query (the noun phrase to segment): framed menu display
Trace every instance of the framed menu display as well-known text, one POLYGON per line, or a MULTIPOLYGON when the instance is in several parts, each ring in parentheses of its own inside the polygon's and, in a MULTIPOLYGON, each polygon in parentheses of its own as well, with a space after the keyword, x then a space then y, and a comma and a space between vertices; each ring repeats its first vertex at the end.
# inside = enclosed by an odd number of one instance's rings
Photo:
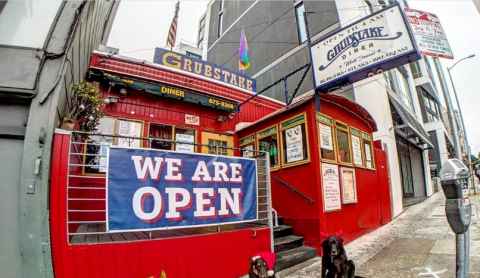
POLYGON ((321 168, 322 166, 322 184, 323 198, 324 210, 325 212, 332 211, 340 210, 341 208, 340 190, 339 179, 339 173, 337 165, 322 163, 321 168))
POLYGON ((357 203, 357 194, 355 176, 355 170, 352 168, 341 167, 340 172, 341 177, 342 195, 342 203, 344 204, 357 203))

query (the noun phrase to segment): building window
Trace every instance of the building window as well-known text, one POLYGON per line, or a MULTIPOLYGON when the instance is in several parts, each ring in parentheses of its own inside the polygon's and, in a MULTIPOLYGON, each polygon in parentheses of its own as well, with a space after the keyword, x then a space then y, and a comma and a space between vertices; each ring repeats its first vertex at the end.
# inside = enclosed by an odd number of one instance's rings
POLYGON ((269 158, 270 166, 271 170, 275 170, 279 169, 280 165, 280 154, 278 151, 279 142, 278 139, 278 130, 276 125, 264 130, 257 133, 259 151, 267 152, 269 158))
POLYGON ((425 92, 423 92, 423 102, 425 107, 427 118, 427 122, 435 122, 439 121, 437 105, 436 102, 433 97, 428 94, 425 92))
POLYGON ((334 162, 336 161, 335 156, 335 151, 333 135, 333 121, 330 117, 317 113, 317 118, 319 134, 320 148, 321 156, 322 160, 329 160, 334 162))
POLYGON ((223 33, 223 20, 224 4, 224 0, 220 0, 220 4, 218 20, 218 37, 221 37, 223 33))
POLYGON ((376 166, 374 165, 373 152, 371 135, 366 133, 362 132, 362 137, 363 147, 365 155, 365 163, 367 168, 372 168, 372 169, 376 166))
POLYGON ((186 56, 192 57, 198 59, 202 59, 202 56, 198 54, 188 51, 185 52, 186 56))
POLYGON ((197 45, 199 49, 203 49, 203 45, 205 30, 205 24, 206 16, 203 16, 199 24, 198 41, 197 39, 198 43, 197 45))
POLYGON ((240 146, 240 147, 242 150, 242 157, 253 157, 257 156, 258 153, 254 150, 256 150, 255 143, 255 134, 252 134, 239 140, 240 146))
POLYGON ((285 167, 293 166, 306 163, 310 161, 309 158, 308 143, 306 123, 306 118, 305 114, 301 114, 285 121, 280 123, 281 128, 282 144, 282 158, 283 156, 282 165, 285 167))
POLYGON ((373 13, 374 13, 374 8, 372 4, 371 4, 369 0, 364 0, 364 1, 367 6, 369 10, 370 14, 373 13))
POLYGON ((209 154, 222 155, 227 156, 228 154, 228 142, 226 141, 221 140, 209 139, 208 144, 211 146, 208 151, 209 154), (215 146, 217 147, 212 147, 215 146))
POLYGON ((406 76, 406 69, 402 69, 402 73, 399 69, 389 70, 387 75, 384 75, 386 80, 387 86, 399 96, 404 104, 411 110, 414 111, 414 109, 411 92, 408 79, 408 76, 406 76))
POLYGON ((305 3, 301 2, 295 6, 296 19, 297 23, 297 27, 299 42, 302 43, 306 41, 307 40, 307 36, 305 23, 304 16, 305 9, 304 8, 304 4, 305 3))
POLYGON ((106 117, 100 118, 100 123, 98 127, 98 132, 101 132, 104 136, 92 135, 87 138, 85 142, 86 144, 84 150, 85 154, 84 159, 84 173, 91 174, 103 174, 106 172, 107 152, 108 145, 113 145, 135 147, 141 147, 141 142, 139 139, 105 136, 107 135, 123 135, 127 137, 142 137, 143 122, 112 118, 106 117))
POLYGON ((63 1, 59 0, 43 1, 31 1, 21 0, 19 1, 12 1, 0 2, 0 45, 4 45, 19 46, 37 48, 43 48, 59 9, 63 1))
POLYGON ((385 1, 381 0, 378 1, 378 2, 382 9, 385 9, 388 5, 385 1))
POLYGON ((350 128, 350 132, 352 148, 353 165, 362 167, 364 165, 363 160, 364 160, 362 154, 362 143, 361 134, 360 130, 354 128, 350 128))
POLYGON ((348 126, 347 125, 340 122, 336 122, 336 132, 338 151, 338 161, 341 163, 346 163, 350 164, 352 163, 351 154, 350 141, 349 137, 348 126))
POLYGON ((415 62, 410 64, 410 67, 412 72, 413 78, 418 78, 423 77, 422 71, 421 70, 420 65, 418 61, 415 62))
POLYGON ((150 148, 156 149, 167 150, 174 150, 182 152, 195 152, 196 134, 195 129, 188 129, 167 125, 157 124, 151 123, 149 131, 149 138, 154 138, 160 140, 151 140, 150 148), (169 141, 185 142, 185 144, 175 143, 169 141))

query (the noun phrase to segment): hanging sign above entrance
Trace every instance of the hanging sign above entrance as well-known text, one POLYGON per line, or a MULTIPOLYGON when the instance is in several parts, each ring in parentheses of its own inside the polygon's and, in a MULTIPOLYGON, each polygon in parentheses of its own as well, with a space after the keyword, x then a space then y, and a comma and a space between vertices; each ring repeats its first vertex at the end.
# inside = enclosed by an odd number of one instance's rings
POLYGON ((413 33, 419 50, 421 54, 430 56, 453 59, 453 54, 439 20, 435 14, 419 11, 405 7, 404 10, 413 33))
POLYGON ((209 78, 227 84, 252 92, 256 92, 256 80, 240 73, 220 66, 212 63, 167 50, 160 48, 156 48, 153 62, 159 64, 172 68, 191 73, 209 78))
POLYGON ((398 4, 397 4, 372 14, 340 30, 335 33, 312 44, 310 50, 314 73, 315 88, 325 92, 366 78, 420 59, 420 54, 417 50, 403 13, 398 4))

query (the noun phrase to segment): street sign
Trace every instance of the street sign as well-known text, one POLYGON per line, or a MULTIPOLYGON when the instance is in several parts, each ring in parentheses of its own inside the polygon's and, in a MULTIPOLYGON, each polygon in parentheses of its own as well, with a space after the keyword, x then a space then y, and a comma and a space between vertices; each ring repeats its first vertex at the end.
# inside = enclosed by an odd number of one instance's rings
POLYGON ((453 59, 453 54, 452 52, 445 34, 441 26, 440 21, 435 14, 412 9, 405 7, 404 10, 415 38, 418 49, 421 54, 429 56, 453 59))

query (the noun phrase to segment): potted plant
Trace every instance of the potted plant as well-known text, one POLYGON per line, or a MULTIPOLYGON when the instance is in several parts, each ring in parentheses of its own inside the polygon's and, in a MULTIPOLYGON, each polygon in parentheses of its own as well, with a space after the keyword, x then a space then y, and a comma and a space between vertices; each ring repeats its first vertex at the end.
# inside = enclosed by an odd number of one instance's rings
POLYGON ((92 132, 98 129, 99 120, 103 115, 103 100, 99 93, 99 82, 94 82, 83 81, 72 88, 72 93, 70 105, 70 112, 68 116, 63 119, 62 128, 69 130, 73 130, 73 129, 86 132, 92 132))

